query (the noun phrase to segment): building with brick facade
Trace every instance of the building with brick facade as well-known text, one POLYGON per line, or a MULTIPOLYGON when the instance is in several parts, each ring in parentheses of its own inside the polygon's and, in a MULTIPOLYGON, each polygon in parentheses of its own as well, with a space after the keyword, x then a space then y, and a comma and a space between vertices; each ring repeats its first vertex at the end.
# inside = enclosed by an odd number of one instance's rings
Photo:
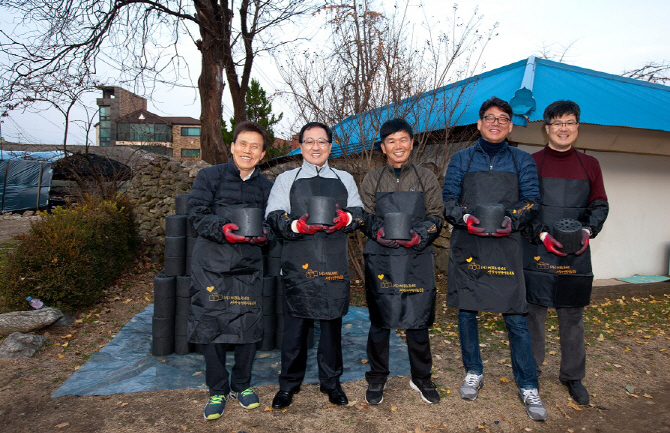
POLYGON ((173 156, 179 159, 199 160, 201 155, 200 146, 200 120, 190 117, 168 117, 156 115, 147 110, 147 100, 124 89, 114 86, 102 86, 103 97, 96 100, 99 110, 99 122, 96 126, 96 139, 98 146, 129 146, 142 149, 150 152, 173 156))

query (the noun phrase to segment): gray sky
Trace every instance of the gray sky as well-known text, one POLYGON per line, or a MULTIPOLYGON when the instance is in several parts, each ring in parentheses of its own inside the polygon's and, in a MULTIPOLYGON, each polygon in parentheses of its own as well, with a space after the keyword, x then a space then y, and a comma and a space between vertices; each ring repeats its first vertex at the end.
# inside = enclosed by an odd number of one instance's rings
MULTIPOLYGON (((540 0, 522 0, 506 1, 480 0, 459 3, 459 15, 468 17, 477 5, 480 13, 484 15, 480 29, 485 30, 498 21, 497 36, 492 39, 484 52, 483 61, 486 70, 491 70, 542 52, 544 47, 558 56, 569 48, 563 61, 568 64, 614 74, 639 67, 651 61, 670 60, 670 27, 667 22, 670 17, 670 0, 640 0, 633 2, 622 0, 565 0, 559 3, 540 0)), ((62 142, 63 120, 59 114, 50 112, 35 114, 14 111, 2 124, 2 136, 9 141, 33 142, 49 144, 62 142)), ((199 117, 200 106, 196 89, 166 87, 157 87, 153 100, 149 101, 149 110, 160 115, 199 117)), ((276 71, 276 60, 266 56, 255 62, 253 77, 257 78, 269 95, 280 89, 283 84, 276 71)), ((414 7, 412 13, 418 29, 425 14, 431 22, 452 17, 452 2, 437 0, 423 0, 424 8, 414 7)), ((197 82, 200 59, 197 49, 184 38, 182 53, 187 53, 187 61, 191 69, 193 83, 197 82)), ((72 144, 84 144, 84 133, 75 126, 68 141, 72 144)), ((232 117, 232 109, 226 89, 224 96, 224 118, 232 117)), ((274 112, 289 112, 283 100, 277 98, 273 103, 274 112)), ((287 136, 291 133, 288 119, 279 128, 279 135, 287 136)), ((307 28, 307 33, 318 34, 318 30, 307 28)), ((93 97, 89 103, 95 109, 95 102, 93 97)))

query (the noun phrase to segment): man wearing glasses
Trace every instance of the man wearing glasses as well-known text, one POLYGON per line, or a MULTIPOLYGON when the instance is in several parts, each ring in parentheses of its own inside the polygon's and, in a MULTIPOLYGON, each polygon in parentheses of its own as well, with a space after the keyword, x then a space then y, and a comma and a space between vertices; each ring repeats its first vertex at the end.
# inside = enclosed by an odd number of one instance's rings
POLYGON ((405 329, 411 370, 410 387, 419 392, 423 400, 429 403, 439 403, 440 396, 431 380, 432 359, 428 329, 434 321, 436 290, 432 242, 438 237, 443 224, 443 205, 440 196, 440 185, 432 170, 409 163, 413 147, 412 128, 404 119, 393 119, 384 123, 380 128, 381 148, 387 159, 387 164, 368 173, 364 178, 361 189, 366 212, 366 223, 361 229, 368 237, 364 252, 366 275, 366 293, 371 322, 367 346, 367 353, 371 370, 365 374, 369 384, 365 399, 370 404, 375 405, 383 402, 383 391, 389 372, 389 338, 391 329, 405 329), (385 215, 399 212, 411 214, 411 239, 402 240, 386 239, 385 234, 385 215))
POLYGON ((349 402, 340 384, 343 367, 341 340, 342 317, 347 313, 349 302, 349 287, 347 234, 357 229, 362 222, 363 206, 353 177, 347 172, 331 168, 327 162, 332 146, 332 130, 322 123, 314 122, 304 125, 299 134, 303 163, 301 167, 280 174, 276 179, 268 200, 265 217, 272 228, 283 240, 281 269, 286 303, 284 309, 284 334, 282 345, 280 388, 271 404, 275 410, 290 406, 294 394, 298 393, 306 371, 308 328, 319 319, 320 331, 317 358, 321 392, 328 394, 330 403, 344 406, 349 402), (307 206, 310 196, 326 196, 334 198, 338 207, 332 225, 309 224, 307 206))
POLYGON ((518 387, 518 395, 531 419, 538 421, 546 421, 547 413, 539 397, 537 376, 532 354, 529 332, 524 314, 528 311, 523 273, 520 231, 537 215, 540 201, 536 164, 529 154, 509 145, 506 138, 512 130, 512 109, 508 103, 494 96, 481 105, 477 127, 482 135, 476 144, 455 154, 451 159, 446 173, 443 192, 446 220, 453 225, 448 280, 448 305, 459 309, 458 320, 462 355, 466 376, 460 388, 460 398, 474 401, 483 385, 483 365, 480 354, 477 313, 483 311, 502 313, 508 333, 513 373, 518 387), (486 232, 476 214, 477 205, 503 204, 505 217, 497 230, 491 233, 486 232))
POLYGON ((608 214, 609 207, 599 163, 594 157, 578 152, 573 146, 578 137, 580 114, 580 107, 572 101, 559 100, 549 105, 544 112, 545 129, 548 136, 548 144, 544 149, 532 155, 538 167, 542 204, 537 218, 529 225, 524 233, 531 242, 524 242, 524 268, 529 306, 528 323, 531 337, 533 353, 539 376, 545 356, 545 321, 548 307, 555 307, 558 317, 561 353, 559 379, 568 389, 570 396, 579 404, 585 405, 589 403, 589 394, 581 382, 585 375, 586 354, 585 349, 583 315, 584 306, 589 305, 593 278, 589 243, 601 230, 608 214), (569 255, 561 251, 563 247, 549 232, 555 222, 563 218, 575 219, 582 224, 581 239, 582 248, 574 254, 569 255))

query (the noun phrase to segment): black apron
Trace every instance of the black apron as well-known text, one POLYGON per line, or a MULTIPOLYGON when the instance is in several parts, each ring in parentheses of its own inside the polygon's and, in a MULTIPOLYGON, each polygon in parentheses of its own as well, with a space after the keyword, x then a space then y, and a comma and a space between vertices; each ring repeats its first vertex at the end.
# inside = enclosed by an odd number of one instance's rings
MULTIPOLYGON (((199 344, 220 343, 246 344, 260 341, 263 333, 261 302, 262 296, 262 254, 260 246, 243 243, 218 243, 198 236, 191 258, 191 305, 187 333, 190 342, 199 344)), ((232 208, 247 207, 247 205, 216 205, 213 212, 230 220, 232 208)))
MULTIPOLYGON (((368 239, 364 250, 365 266, 366 297, 371 321, 377 327, 389 329, 425 329, 433 324, 435 313, 436 288, 434 274, 433 247, 429 246, 420 252, 410 248, 389 248, 381 246, 374 239, 368 239)), ((412 165, 419 181, 422 191, 376 192, 385 170, 382 170, 375 189, 376 202, 375 214, 382 217, 389 212, 411 212, 413 224, 421 222, 425 219, 424 188, 416 168, 412 165)))
MULTIPOLYGON (((536 245, 524 241, 524 272, 527 285, 527 300, 531 303, 548 307, 582 307, 590 304, 593 276, 591 265, 590 247, 581 255, 570 254, 564 258, 547 251, 543 244, 536 245)), ((540 189, 542 200, 538 220, 552 228, 555 221, 564 218, 581 220, 586 210, 590 193, 590 186, 588 180, 541 177, 543 163, 540 167, 540 189)))
MULTIPOLYGON (((313 235, 304 235, 301 239, 285 241, 282 252, 282 275, 289 315, 300 318, 331 320, 344 316, 347 312, 349 303, 348 240, 346 234, 339 230, 331 234, 319 232, 313 235)), ((325 178, 316 176, 294 180, 290 191, 291 217, 296 218, 307 213, 309 196, 332 196, 341 210, 347 207, 348 193, 340 178, 325 178)))
MULTIPOLYGON (((514 232, 505 237, 483 237, 469 234, 466 228, 454 227, 451 239, 451 250, 448 279, 448 305, 463 310, 496 312, 500 313, 523 314, 527 312, 526 294, 523 271, 521 237, 520 233, 514 232)), ((518 168, 516 173, 501 171, 484 171, 468 172, 474 151, 462 181, 461 204, 472 210, 478 204, 502 204, 505 208, 519 201, 518 184, 518 168)))

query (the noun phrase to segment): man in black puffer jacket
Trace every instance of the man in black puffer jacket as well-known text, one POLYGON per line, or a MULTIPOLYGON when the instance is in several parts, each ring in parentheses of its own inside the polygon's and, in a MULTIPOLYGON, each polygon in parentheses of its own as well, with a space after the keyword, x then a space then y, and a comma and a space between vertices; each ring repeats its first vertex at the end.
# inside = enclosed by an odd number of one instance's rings
POLYGON ((201 170, 196 177, 189 200, 189 221, 199 234, 191 260, 191 306, 187 331, 190 342, 203 345, 206 365, 206 382, 211 394, 203 413, 206 420, 221 418, 228 397, 237 398, 243 407, 250 409, 260 406, 258 397, 250 386, 252 365, 257 343, 262 338, 262 260, 261 245, 266 241, 267 233, 258 237, 245 237, 233 233, 239 227, 232 221, 232 210, 239 208, 259 208, 264 212, 272 185, 271 181, 261 175, 257 165, 265 154, 268 139, 265 129, 256 122, 243 122, 235 128, 231 149, 232 157, 227 164, 220 164, 201 170), (226 345, 234 346, 235 358, 231 382, 225 366, 226 345))

